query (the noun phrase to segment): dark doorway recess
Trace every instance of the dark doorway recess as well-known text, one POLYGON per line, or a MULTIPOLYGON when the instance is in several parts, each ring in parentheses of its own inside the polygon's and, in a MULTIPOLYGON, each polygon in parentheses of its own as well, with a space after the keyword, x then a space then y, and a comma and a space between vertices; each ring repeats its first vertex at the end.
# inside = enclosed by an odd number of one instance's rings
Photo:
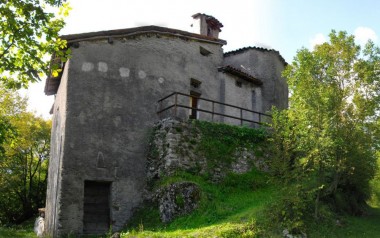
POLYGON ((197 111, 199 104, 198 106, 199 98, 201 95, 202 94, 192 91, 190 91, 190 108, 191 106, 189 118, 192 119, 198 119, 198 109, 197 111))
POLYGON ((109 231, 110 225, 110 194, 111 182, 85 181, 84 188, 84 200, 83 229, 83 233, 88 234, 103 234, 109 231))

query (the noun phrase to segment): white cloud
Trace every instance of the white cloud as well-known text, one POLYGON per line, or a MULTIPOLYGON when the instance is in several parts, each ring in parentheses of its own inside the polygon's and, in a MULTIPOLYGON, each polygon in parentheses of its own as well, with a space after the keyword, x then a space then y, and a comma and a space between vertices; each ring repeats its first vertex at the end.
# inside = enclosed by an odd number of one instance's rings
POLYGON ((316 34, 313 38, 309 40, 310 48, 311 49, 312 49, 317 45, 325 43, 327 41, 325 36, 321 33, 317 33, 319 34, 316 34))
POLYGON ((376 42, 378 37, 377 36, 375 32, 375 31, 368 27, 359 27, 355 29, 354 33, 356 41, 360 44, 363 45, 367 43, 367 41, 371 39, 372 41, 376 42))
POLYGON ((267 49, 269 50, 274 48, 270 45, 265 43, 259 42, 254 42, 254 44, 252 46, 263 48, 267 49))

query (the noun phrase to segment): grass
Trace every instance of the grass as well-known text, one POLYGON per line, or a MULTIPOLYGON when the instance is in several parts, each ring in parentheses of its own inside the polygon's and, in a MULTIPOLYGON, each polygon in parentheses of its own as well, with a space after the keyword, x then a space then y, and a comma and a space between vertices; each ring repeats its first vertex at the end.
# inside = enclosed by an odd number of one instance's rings
POLYGON ((4 227, 0 226, 0 237, 3 238, 9 237, 10 238, 33 238, 37 237, 33 230, 34 223, 34 219, 31 219, 21 225, 14 226, 8 227, 4 227))
POLYGON ((123 233, 122 237, 209 237, 213 236, 224 237, 241 237, 245 234, 249 237, 253 237, 259 233, 259 227, 256 221, 257 218, 263 215, 264 208, 272 201, 276 198, 277 189, 276 186, 269 184, 266 175, 253 169, 252 171, 244 175, 239 176, 230 174, 224 181, 218 184, 213 184, 208 182, 201 177, 183 173, 167 179, 170 181, 163 181, 164 184, 182 180, 191 181, 199 185, 202 191, 202 196, 199 208, 194 212, 186 216, 181 217, 168 224, 162 224, 159 220, 159 216, 156 205, 149 204, 137 213, 134 219, 123 233))
POLYGON ((329 223, 315 224, 312 225, 309 230, 308 237, 328 238, 332 237, 343 238, 356 238, 360 237, 367 238, 375 238, 380 237, 380 208, 369 208, 368 213, 362 216, 358 217, 348 216, 344 216, 340 218, 342 225, 338 227, 334 222, 329 223))
MULTIPOLYGON (((266 230, 263 210, 276 199, 278 187, 267 182, 266 175, 254 170, 244 175, 229 175, 225 181, 219 184, 211 184, 201 177, 179 172, 176 176, 165 179, 161 184, 167 184, 177 181, 192 181, 198 184, 203 192, 200 207, 193 213, 179 218, 168 224, 160 223, 157 207, 151 204, 138 211, 134 219, 121 234, 122 238, 141 237, 160 237, 164 238, 185 237, 281 237, 280 231, 272 232, 266 230)), ((380 237, 380 206, 378 194, 380 194, 380 183, 378 175, 371 183, 373 190, 372 199, 368 202, 369 206, 368 213, 361 217, 343 216, 339 218, 342 225, 337 226, 334 221, 313 223, 309 224, 308 237, 329 238, 375 238, 380 237)), ((33 220, 21 226, 7 227, 0 227, 0 237, 12 237, 19 238, 36 237, 33 231, 33 220)))
MULTIPOLYGON (((159 219, 158 209, 151 204, 138 212, 137 216, 122 233, 122 237, 126 238, 131 237, 212 237, 281 237, 281 230, 275 231, 267 229, 267 220, 263 212, 268 205, 275 201, 279 190, 276 185, 269 183, 265 174, 253 170, 249 173, 242 175, 230 175, 221 184, 211 184, 199 177, 184 173, 167 179, 161 184, 168 184, 183 180, 196 182, 203 190, 201 207, 190 215, 181 217, 168 224, 162 224, 159 219)), ((362 216, 357 217, 345 215, 339 217, 339 225, 336 220, 312 222, 308 223, 308 237, 325 238, 355 238, 359 237, 372 238, 380 237, 380 170, 376 176, 371 182, 372 195, 368 203, 368 212, 362 216)))

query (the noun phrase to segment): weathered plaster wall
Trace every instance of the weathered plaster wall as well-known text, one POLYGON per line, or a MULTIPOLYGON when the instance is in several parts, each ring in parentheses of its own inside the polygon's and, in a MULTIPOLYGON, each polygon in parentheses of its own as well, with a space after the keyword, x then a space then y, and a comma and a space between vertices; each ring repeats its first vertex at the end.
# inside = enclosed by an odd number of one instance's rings
POLYGON ((288 88, 285 80, 280 76, 285 67, 284 62, 282 61, 278 52, 271 51, 263 49, 256 49, 252 48, 236 54, 231 54, 226 56, 224 62, 225 65, 231 65, 263 81, 263 84, 261 88, 262 102, 262 108, 263 112, 270 111, 271 107, 274 105, 281 109, 287 108, 288 104, 288 88))
POLYGON ((62 194, 61 186, 62 170, 62 158, 65 153, 66 115, 67 89, 68 73, 70 69, 70 60, 66 64, 61 80, 60 87, 54 102, 54 113, 51 138, 51 158, 49 161, 48 182, 47 189, 45 223, 45 229, 49 235, 53 237, 57 235, 57 230, 59 227, 58 220, 61 209, 60 202, 62 194))
MULTIPOLYGON (((47 208, 58 207, 53 213, 47 214, 51 229, 58 228, 58 235, 69 234, 80 234, 83 230, 83 212, 84 180, 111 182, 111 217, 113 229, 120 230, 131 215, 134 208, 141 202, 142 192, 145 185, 145 154, 149 129, 158 119, 155 112, 157 108, 156 101, 173 91, 190 92, 190 78, 196 78, 202 82, 202 97, 217 99, 219 83, 217 67, 221 65, 222 51, 219 45, 201 43, 214 54, 203 56, 199 53, 200 42, 180 39, 142 36, 135 39, 121 40, 114 40, 112 45, 105 41, 80 42, 79 48, 73 48, 69 71, 67 66, 68 76, 63 78, 57 97, 55 109, 55 117, 60 117, 60 130, 52 131, 55 137, 62 135, 66 141, 53 140, 63 148, 60 155, 53 150, 51 172, 53 174, 60 170, 62 180, 50 193, 58 192, 57 201, 48 196, 47 208), (58 162, 62 163, 62 169, 54 164, 58 162)), ((187 115, 188 110, 181 112, 187 115)), ((189 103, 187 98, 184 103, 189 103)))
MULTIPOLYGON (((252 83, 245 80, 240 79, 236 76, 231 75, 229 74, 221 73, 223 78, 224 88, 224 93, 223 91, 224 98, 223 102, 229 104, 241 107, 249 110, 258 111, 262 111, 260 106, 262 103, 262 97, 252 98, 257 96, 252 92, 261 89, 252 83), (236 82, 241 82, 241 87, 237 86, 236 82), (254 99, 256 101, 253 105, 254 99)), ((244 119, 259 121, 258 114, 242 110, 242 115, 244 119)), ((230 107, 226 106, 224 109, 225 114, 240 117, 240 109, 230 107)), ((236 125, 240 125, 241 121, 236 119, 225 117, 223 122, 236 125)), ((252 123, 247 122, 243 122, 243 125, 252 126, 252 123)))

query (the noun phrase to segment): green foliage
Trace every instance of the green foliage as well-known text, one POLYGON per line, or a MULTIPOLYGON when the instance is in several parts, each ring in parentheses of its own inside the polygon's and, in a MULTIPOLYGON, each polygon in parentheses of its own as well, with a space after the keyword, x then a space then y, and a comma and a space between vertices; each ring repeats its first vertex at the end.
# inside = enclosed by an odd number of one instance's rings
POLYGON ((50 133, 51 123, 26 111, 26 100, 17 95, 17 92, 6 90, 0 87, 0 117, 5 118, 9 124, 11 131, 5 131, 4 139, 0 145, 3 149, 3 153, 0 154, 0 224, 16 223, 20 223, 34 215, 39 207, 43 207, 45 200, 48 158, 50 150, 50 133))
POLYGON ((345 216, 339 217, 331 221, 311 221, 309 224, 308 237, 333 238, 338 238, 343 237, 347 238, 368 237, 374 238, 379 236, 380 232, 379 220, 380 218, 380 209, 368 209, 366 216, 345 216))
POLYGON ((4 154, 5 150, 3 146, 13 135, 14 131, 12 126, 7 117, 1 116, 0 119, 0 156, 4 154))
POLYGON ((354 41, 354 37, 345 33, 332 31, 330 35, 330 42, 319 45, 312 51, 301 49, 297 54, 292 64, 287 67, 283 74, 288 81, 291 94, 290 101, 290 108, 281 112, 274 110, 273 115, 273 125, 274 132, 271 140, 273 144, 273 174, 279 176, 287 187, 285 206, 287 201, 293 201, 288 210, 276 212, 285 214, 281 222, 292 221, 286 225, 291 228, 298 227, 299 221, 306 219, 311 214, 307 209, 313 208, 314 219, 320 219, 327 213, 325 203, 335 212, 347 212, 351 214, 362 214, 364 205, 370 194, 369 182, 374 175, 376 167, 376 150, 380 147, 378 126, 380 107, 380 49, 370 41, 362 52, 354 41), (308 195, 299 200, 300 193, 308 195), (291 189, 287 186, 296 186, 296 190, 291 189))
POLYGON ((378 154, 377 166, 377 170, 376 174, 372 180, 370 181, 371 191, 371 197, 369 201, 369 204, 373 207, 380 208, 380 151, 378 154))
POLYGON ((210 167, 214 167, 216 165, 226 165, 231 164, 234 152, 239 148, 253 148, 264 141, 267 135, 266 130, 261 128, 259 129, 244 127, 233 126, 225 124, 213 123, 205 121, 194 120, 193 123, 195 128, 199 129, 202 135, 198 150, 206 157, 210 167))
POLYGON ((46 60, 48 55, 54 55, 62 61, 66 61, 69 52, 63 51, 66 47, 66 41, 61 40, 58 36, 59 31, 63 28, 64 24, 63 17, 67 15, 69 10, 68 4, 64 3, 57 15, 50 13, 47 9, 52 9, 61 5, 61 0, 9 0, 0 2, 0 15, 2 19, 0 22, 0 81, 4 83, 8 88, 14 88, 27 87, 28 82, 34 82, 39 81, 42 75, 50 75, 50 69, 53 76, 57 76, 59 72, 59 65, 55 64, 52 65, 46 60))
POLYGON ((306 214, 313 213, 310 205, 311 201, 310 194, 306 191, 299 185, 290 185, 286 187, 286 192, 282 191, 280 198, 274 203, 270 205, 267 209, 267 214, 269 215, 271 224, 268 224, 269 227, 280 230, 286 228, 292 234, 300 234, 304 232, 306 228, 307 221, 306 214))

